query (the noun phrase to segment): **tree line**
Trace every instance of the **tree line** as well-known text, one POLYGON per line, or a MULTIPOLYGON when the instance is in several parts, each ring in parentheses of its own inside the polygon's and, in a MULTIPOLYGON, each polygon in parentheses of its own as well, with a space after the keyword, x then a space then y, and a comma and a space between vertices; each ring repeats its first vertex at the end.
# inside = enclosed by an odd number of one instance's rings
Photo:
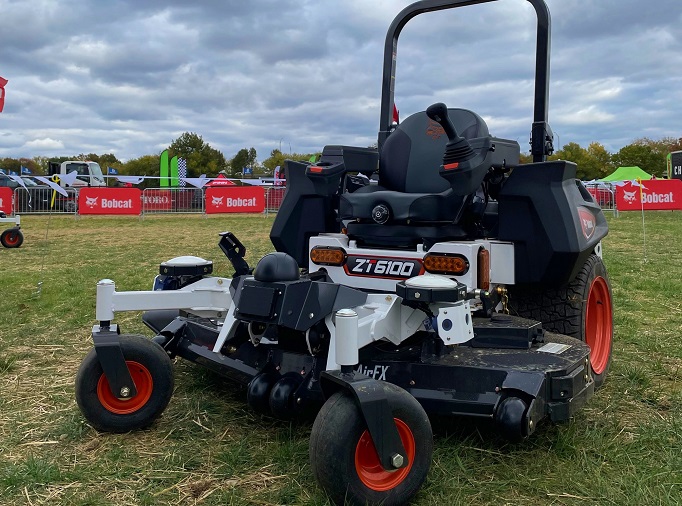
MULTIPOLYGON (((622 148, 616 153, 609 153, 603 145, 597 142, 592 142, 586 149, 574 142, 567 143, 547 159, 551 160, 568 160, 577 164, 577 175, 579 179, 586 181, 603 178, 622 166, 637 166, 649 173, 659 178, 667 176, 667 157, 668 153, 682 150, 682 138, 667 137, 660 140, 654 140, 647 138, 641 138, 622 148)), ((521 158, 522 163, 528 163, 532 162, 531 154, 523 154, 521 158)))
MULTIPOLYGON (((577 163, 577 176, 584 181, 603 178, 620 166, 636 166, 657 177, 665 177, 667 169, 666 159, 669 152, 682 150, 682 138, 675 139, 667 137, 660 140, 641 138, 622 148, 616 153, 609 153, 602 144, 593 141, 586 149, 574 142, 565 144, 551 156, 550 160, 567 160, 577 163)), ((169 156, 178 156, 187 160, 188 177, 198 177, 201 173, 213 178, 222 173, 228 177, 241 178, 245 167, 252 169, 252 177, 272 177, 275 167, 283 165, 285 159, 306 160, 321 153, 283 153, 278 149, 273 149, 268 157, 262 163, 258 162, 256 149, 252 147, 240 149, 233 158, 227 159, 222 152, 214 148, 196 133, 184 132, 168 146, 169 156)), ((119 175, 159 176, 160 153, 143 156, 123 162, 112 153, 102 154, 89 153, 62 157, 6 158, 0 159, 0 168, 21 174, 21 167, 26 167, 35 175, 47 174, 49 161, 61 162, 67 160, 86 160, 98 162, 106 174, 108 166, 115 169, 119 175)), ((522 154, 521 163, 529 163, 533 160, 530 154, 522 154)), ((154 180, 149 180, 145 186, 154 186, 154 180)))
MULTIPOLYGON (((197 177, 203 174, 212 177, 222 174, 232 178, 253 177, 272 177, 277 166, 283 166, 284 159, 307 160, 314 156, 319 156, 320 153, 299 153, 283 154, 279 149, 273 149, 267 159, 259 163, 256 149, 252 147, 240 149, 231 160, 226 158, 222 152, 214 148, 196 133, 185 132, 167 146, 169 157, 177 156, 187 160, 187 177, 197 177), (243 176, 245 167, 251 169, 251 174, 243 176)), ((32 158, 0 158, 0 167, 7 173, 14 172, 21 175, 21 167, 28 168, 32 175, 47 175, 49 162, 62 162, 68 160, 94 161, 98 163, 106 175, 109 167, 115 169, 118 175, 151 176, 159 177, 161 153, 146 155, 123 162, 113 154, 82 153, 74 156, 48 157, 40 156, 32 158)), ((145 182, 142 186, 153 186, 157 184, 153 179, 145 182)))

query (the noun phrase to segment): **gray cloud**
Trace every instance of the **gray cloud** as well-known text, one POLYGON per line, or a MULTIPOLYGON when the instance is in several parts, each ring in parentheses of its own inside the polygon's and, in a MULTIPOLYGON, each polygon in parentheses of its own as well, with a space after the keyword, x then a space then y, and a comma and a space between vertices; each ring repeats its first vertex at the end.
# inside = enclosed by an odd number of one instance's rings
MULTIPOLYGON (((0 156, 26 156, 113 152, 123 160, 159 151, 184 131, 197 132, 229 158, 241 148, 255 146, 262 160, 275 148, 302 152, 319 150, 327 143, 369 145, 375 141, 378 125, 382 56, 386 28, 408 0, 297 1, 291 0, 215 1, 196 3, 175 0, 138 2, 125 0, 106 2, 64 0, 0 1, 0 76, 9 79, 5 110, 0 116, 0 156)), ((560 144, 600 142, 613 152, 638 137, 682 136, 677 118, 682 96, 682 76, 674 70, 682 67, 682 7, 677 0, 662 0, 646 5, 634 0, 548 0, 553 22, 553 46, 550 121, 560 144)), ((403 117, 438 101, 475 110, 487 120, 494 135, 516 139, 526 148, 532 117, 535 24, 533 8, 524 0, 502 0, 494 3, 418 16, 405 27, 398 46, 396 101, 403 117)))

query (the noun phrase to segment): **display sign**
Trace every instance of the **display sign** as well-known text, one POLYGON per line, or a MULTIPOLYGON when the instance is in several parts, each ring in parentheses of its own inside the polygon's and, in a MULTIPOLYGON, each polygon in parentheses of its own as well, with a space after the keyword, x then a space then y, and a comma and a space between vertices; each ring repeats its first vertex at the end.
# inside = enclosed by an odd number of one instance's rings
POLYGON ((11 188, 7 187, 0 187, 0 212, 3 212, 8 215, 12 213, 12 204, 13 192, 11 188))
POLYGON ((666 179, 657 179, 638 182, 626 182, 622 185, 616 186, 616 206, 619 211, 656 210, 682 210, 682 180, 678 179, 664 180, 666 179))
POLYGON ((264 211, 265 207, 265 193, 263 188, 258 186, 244 186, 242 187, 210 187, 206 189, 205 198, 205 210, 207 214, 222 213, 260 213, 264 211))
POLYGON ((78 198, 78 213, 82 215, 139 215, 141 212, 141 191, 137 188, 105 188, 89 187, 80 190, 78 198))
POLYGON ((670 153, 669 157, 669 178, 674 179, 678 179, 682 180, 682 151, 678 151, 670 153))

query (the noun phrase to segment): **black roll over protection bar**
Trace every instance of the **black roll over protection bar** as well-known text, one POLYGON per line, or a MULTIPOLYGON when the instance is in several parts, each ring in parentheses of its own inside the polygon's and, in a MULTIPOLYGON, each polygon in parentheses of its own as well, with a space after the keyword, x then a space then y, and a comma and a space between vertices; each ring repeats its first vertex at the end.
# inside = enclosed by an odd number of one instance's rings
MULTIPOLYGON (((531 152, 534 162, 544 162, 547 156, 553 154, 553 133, 548 123, 550 52, 551 21, 549 10, 544 0, 527 0, 535 9, 537 17, 536 59, 534 105, 534 112, 531 136, 531 152)), ((424 13, 491 2, 496 0, 422 0, 408 6, 397 15, 388 29, 384 50, 381 107, 378 140, 378 148, 380 153, 384 142, 391 132, 396 67, 397 45, 399 35, 406 23, 417 15, 424 13)))

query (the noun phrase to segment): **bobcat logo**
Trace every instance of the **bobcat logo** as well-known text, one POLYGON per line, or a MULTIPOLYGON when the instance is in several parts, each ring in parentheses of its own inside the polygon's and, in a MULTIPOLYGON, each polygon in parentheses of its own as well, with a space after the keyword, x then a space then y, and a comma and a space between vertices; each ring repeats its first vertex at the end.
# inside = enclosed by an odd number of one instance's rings
POLYGON ((593 236, 595 232, 596 228, 596 223, 595 218, 590 211, 582 207, 578 209, 579 219, 583 234, 586 240, 590 240, 593 236))
POLYGON ((436 140, 446 133, 445 132, 442 126, 429 118, 429 122, 427 127, 426 134, 433 139, 436 140))
POLYGON ((91 208, 95 207, 97 205, 98 197, 86 197, 86 205, 90 207, 91 208))
POLYGON ((583 219, 583 226, 586 231, 586 235, 590 236, 593 232, 594 226, 594 221, 590 219, 583 219))
POLYGON ((215 195, 212 199, 212 205, 217 206, 219 206, 223 204, 223 202, 224 196, 219 197, 215 197, 215 195))
POLYGON ((624 192, 624 200, 629 203, 634 203, 636 198, 636 191, 629 192, 625 191, 624 192))

